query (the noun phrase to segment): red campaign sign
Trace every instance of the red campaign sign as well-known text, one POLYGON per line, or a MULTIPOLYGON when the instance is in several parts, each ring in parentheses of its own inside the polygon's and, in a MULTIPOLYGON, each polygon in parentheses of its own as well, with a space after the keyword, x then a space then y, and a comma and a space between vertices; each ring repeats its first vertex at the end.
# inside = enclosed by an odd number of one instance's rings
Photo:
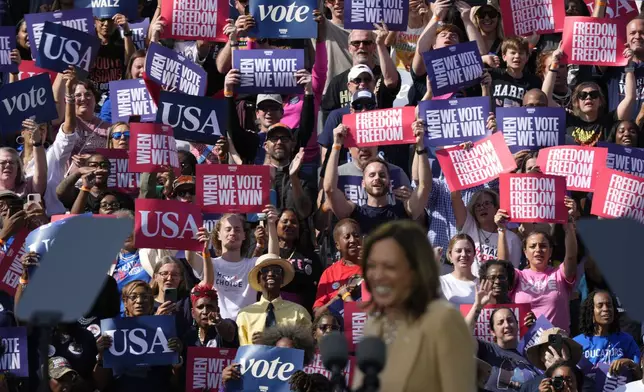
POLYGON ((481 185, 495 179, 502 173, 510 172, 516 169, 516 162, 505 141, 502 133, 498 132, 489 137, 475 142, 470 150, 466 150, 459 146, 437 150, 436 155, 449 187, 452 192, 466 189, 481 185))
MULTIPOLYGON (((603 2, 606 3, 606 7, 605 18, 616 19, 620 20, 623 23, 627 23, 638 16, 639 12, 636 1, 634 0, 608 0, 603 2)), ((595 0, 584 0, 589 11, 592 16, 594 8, 595 0)))
POLYGON ((201 251, 204 247, 197 239, 197 231, 203 224, 203 217, 199 206, 174 200, 135 199, 135 247, 141 248, 184 250, 201 251))
POLYGON ((624 44, 626 40, 625 26, 619 20, 587 17, 566 17, 562 40, 562 48, 566 56, 565 60, 569 64, 607 66, 623 66, 627 64, 627 59, 623 56, 624 44))
POLYGON ((21 81, 26 79, 30 77, 36 76, 44 73, 48 73, 50 77, 51 83, 53 84, 57 76, 56 72, 44 69, 36 66, 34 61, 22 60, 18 68, 19 70, 18 76, 18 80, 21 81))
POLYGON ((543 173, 558 176, 563 176, 567 178, 566 185, 568 190, 574 191, 593 192, 596 188, 596 181, 600 170, 605 167, 608 153, 606 148, 578 146, 558 146, 541 149, 538 154, 537 163, 543 173))
MULTIPOLYGON (((50 222, 52 223, 61 220, 80 215, 88 215, 86 214, 60 214, 58 215, 52 215, 51 218, 50 222)), ((116 215, 96 214, 91 214, 92 217, 101 218, 116 218, 116 215)))
POLYGON ((168 166, 178 169, 179 165, 176 144, 173 134, 173 130, 170 126, 150 123, 130 123, 130 130, 131 135, 129 147, 129 170, 134 173, 155 172, 162 170, 164 166, 168 166))
POLYGON ((28 230, 24 229, 15 235, 11 245, 5 254, 0 251, 0 291, 4 291, 13 297, 15 295, 18 283, 23 271, 21 259, 26 252, 27 254, 27 249, 24 245, 25 240, 29 234, 28 230))
POLYGON ((567 223, 568 213, 564 202, 566 194, 566 178, 561 176, 554 176, 537 173, 523 174, 508 174, 501 174, 499 178, 500 208, 506 210, 512 222, 545 223, 567 223))
POLYGON ((270 204, 270 194, 271 184, 270 167, 263 165, 197 165, 196 176, 196 186, 197 202, 202 208, 204 213, 255 213, 262 212, 266 205, 270 204))
POLYGON ((412 126, 413 122, 416 121, 416 107, 402 107, 400 108, 383 109, 344 115, 342 123, 349 128, 343 144, 347 147, 365 147, 387 145, 412 144, 416 142, 412 126))
MULTIPOLYGON (((490 329, 490 318, 493 311, 498 308, 508 308, 514 313, 519 323, 520 328, 519 333, 521 338, 526 334, 529 328, 525 325, 524 321, 526 316, 531 310, 531 306, 527 303, 521 304, 498 304, 485 306, 481 312, 476 322, 473 333, 474 337, 480 340, 490 342, 494 342, 494 337, 493 333, 490 329)), ((470 310, 473 305, 469 304, 460 304, 460 310, 463 316, 467 316, 470 310)))
POLYGON ((174 0, 163 0, 161 7, 161 16, 165 19, 166 23, 161 38, 167 38, 192 41, 199 40, 223 42, 227 42, 227 37, 223 32, 229 13, 229 5, 227 0, 206 0, 196 1, 174 0))
POLYGON ((630 218, 638 221, 644 224, 644 178, 639 177, 611 169, 604 168, 600 171, 597 181, 597 189, 593 196, 593 201, 591 209, 591 214, 604 218, 630 218))
MULTIPOLYGON (((303 371, 308 374, 321 374, 330 380, 331 376, 331 372, 324 367, 320 353, 316 353, 313 360, 311 364, 303 368, 303 371)), ((346 366, 343 370, 343 374, 345 378, 346 385, 351 386, 353 381, 354 372, 355 364, 355 356, 349 356, 349 361, 346 366)))
POLYGON ((186 392, 201 392, 205 391, 212 392, 224 392, 225 386, 222 377, 223 370, 229 365, 234 362, 237 350, 231 349, 204 347, 188 347, 186 366, 186 392))
POLYGON ((360 307, 365 303, 361 302, 344 302, 344 331, 346 339, 347 339, 349 352, 355 352, 356 346, 362 338, 364 334, 364 329, 368 316, 367 312, 360 307))
POLYGON ((108 189, 119 191, 124 193, 138 195, 141 184, 141 173, 135 173, 129 170, 129 150, 113 149, 97 149, 96 153, 102 155, 110 161, 111 167, 107 182, 108 189))
POLYGON ((547 34, 557 32, 562 32, 564 27, 565 11, 564 0, 501 0, 500 5, 504 32, 506 36, 529 36, 533 34, 547 34))

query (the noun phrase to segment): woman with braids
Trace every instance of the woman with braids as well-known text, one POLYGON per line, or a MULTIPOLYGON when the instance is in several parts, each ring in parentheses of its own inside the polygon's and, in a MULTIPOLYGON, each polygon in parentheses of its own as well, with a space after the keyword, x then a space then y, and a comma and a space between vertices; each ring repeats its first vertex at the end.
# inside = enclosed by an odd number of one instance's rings
POLYGON ((615 314, 617 307, 616 299, 607 291, 599 290, 589 294, 582 304, 580 312, 580 334, 573 339, 583 347, 584 357, 592 364, 605 363, 610 364, 610 373, 618 375, 623 368, 630 369, 637 378, 642 378, 641 370, 638 365, 640 361, 640 350, 631 335, 620 331, 619 320, 615 314))

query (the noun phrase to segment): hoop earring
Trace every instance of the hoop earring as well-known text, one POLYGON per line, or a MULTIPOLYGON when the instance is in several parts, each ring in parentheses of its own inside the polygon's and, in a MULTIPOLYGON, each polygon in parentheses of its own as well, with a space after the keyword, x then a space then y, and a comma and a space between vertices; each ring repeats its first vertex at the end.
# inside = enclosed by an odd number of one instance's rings
POLYGON ((15 140, 16 140, 16 143, 20 145, 24 145, 25 139, 22 135, 18 135, 20 136, 17 136, 15 140))

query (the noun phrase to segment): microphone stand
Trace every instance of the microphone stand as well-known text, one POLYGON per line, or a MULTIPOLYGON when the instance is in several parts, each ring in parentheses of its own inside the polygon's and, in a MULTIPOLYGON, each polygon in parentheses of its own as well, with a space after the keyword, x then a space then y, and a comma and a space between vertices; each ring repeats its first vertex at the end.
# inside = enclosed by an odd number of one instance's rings
POLYGON ((369 366, 364 373, 363 386, 356 392, 379 392, 380 388, 380 384, 378 374, 380 373, 374 368, 369 366))
POLYGON ((331 370, 331 376, 330 380, 332 385, 332 392, 346 392, 347 388, 345 383, 345 379, 342 373, 343 368, 339 366, 334 365, 331 370))

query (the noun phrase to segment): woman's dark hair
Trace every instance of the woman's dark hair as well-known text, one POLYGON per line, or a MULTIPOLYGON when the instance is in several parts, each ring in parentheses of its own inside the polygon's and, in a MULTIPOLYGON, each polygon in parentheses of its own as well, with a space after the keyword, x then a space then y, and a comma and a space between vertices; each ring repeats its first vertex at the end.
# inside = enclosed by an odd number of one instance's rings
POLYGON ((292 374, 289 380, 290 390, 297 392, 332 392, 332 385, 330 380, 323 375, 318 373, 308 374, 300 370, 292 374))
POLYGON ((541 230, 537 229, 530 232, 526 235, 524 237, 522 241, 522 249, 526 249, 527 245, 527 241, 531 236, 536 235, 542 235, 545 237, 549 244, 551 249, 555 248, 555 243, 554 239, 551 234, 543 230, 541 230))
MULTIPOLYGON (((411 270, 412 287, 411 292, 405 302, 406 309, 414 319, 418 319, 426 310, 429 303, 439 297, 439 277, 438 264, 434 258, 434 252, 426 234, 417 223, 407 220, 399 220, 384 224, 375 229, 365 240, 363 246, 364 251, 361 262, 363 276, 368 276, 368 261, 374 244, 383 240, 392 239, 397 243, 403 252, 411 270)), ((369 280, 365 278, 365 283, 370 292, 369 280)))
POLYGON ((301 225, 298 216, 297 212, 292 208, 285 208, 279 211, 277 224, 279 225, 279 221, 281 220, 283 214, 287 212, 289 212, 293 213, 296 218, 296 220, 298 224, 298 229, 297 233, 298 237, 295 241, 295 247, 297 248, 299 244, 299 239, 300 239, 302 235, 303 225, 301 225))
POLYGON ((546 370, 545 375, 546 378, 552 378, 555 371, 556 370, 561 367, 566 367, 570 368, 575 376, 577 385, 577 390, 581 391, 583 386, 584 376, 581 370, 577 366, 576 364, 570 361, 559 360, 554 363, 546 370))
POLYGON ((196 166, 198 162, 196 157, 190 152, 189 151, 179 150, 177 153, 178 155, 183 154, 188 164, 186 167, 181 166, 181 175, 189 175, 193 176, 196 175, 196 166))
POLYGON ((78 85, 82 85, 83 86, 94 95, 96 104, 97 106, 101 96, 93 82, 92 82, 88 80, 84 81, 82 80, 78 80, 75 85, 74 88, 74 92, 78 85))
POLYGON ((480 266, 478 275, 481 280, 484 280, 487 275, 487 272, 489 268, 496 265, 501 267, 505 270, 507 278, 508 290, 509 290, 514 286, 515 274, 514 267, 509 261, 503 260, 494 259, 486 262, 480 266))
POLYGON ((591 292, 581 305, 580 312, 579 330, 581 334, 588 336, 592 336, 596 333, 594 314, 594 296, 599 293, 604 293, 610 296, 613 308, 613 319, 609 327, 609 334, 620 332, 620 328, 618 310, 618 305, 615 297, 609 292, 605 290, 596 290, 591 292))
POLYGON ((315 335, 316 330, 321 320, 326 317, 331 317, 331 318, 335 319, 339 326, 341 332, 343 329, 343 320, 338 316, 327 309, 325 309, 325 310, 319 313, 314 319, 312 325, 312 334, 315 335))
POLYGON ((265 330, 262 334, 260 344, 268 346, 275 346, 279 340, 285 338, 291 340, 293 343, 294 348, 299 349, 304 351, 304 366, 306 366, 312 362, 315 354, 315 342, 309 329, 298 325, 284 325, 282 326, 276 326, 265 330))
POLYGON ((131 69, 134 61, 138 58, 145 58, 146 56, 146 52, 144 49, 140 49, 136 51, 135 51, 130 58, 127 65, 125 74, 124 79, 133 79, 131 69))
POLYGON ((510 309, 505 307, 500 307, 502 308, 497 308, 495 309, 490 313, 489 324, 490 331, 494 332, 494 317, 497 312, 504 309, 509 311, 510 312, 517 323, 518 325, 518 320, 514 312, 510 309))
POLYGON ((530 152, 523 156, 517 163, 518 168, 517 171, 519 173, 527 173, 526 169, 527 163, 530 159, 536 159, 538 156, 538 151, 530 151, 530 152))
POLYGON ((96 317, 99 319, 104 319, 116 317, 120 314, 120 302, 121 300, 116 280, 111 276, 107 276, 103 284, 101 292, 98 294, 90 311, 86 316, 87 318, 92 317, 96 317))
POLYGON ((642 128, 637 125, 634 121, 628 120, 623 120, 615 123, 612 127, 607 137, 606 141, 610 143, 616 143, 616 137, 617 131, 620 125, 624 123, 628 123, 636 129, 637 139, 637 144, 633 147, 640 148, 644 148, 644 136, 642 133, 642 128))

